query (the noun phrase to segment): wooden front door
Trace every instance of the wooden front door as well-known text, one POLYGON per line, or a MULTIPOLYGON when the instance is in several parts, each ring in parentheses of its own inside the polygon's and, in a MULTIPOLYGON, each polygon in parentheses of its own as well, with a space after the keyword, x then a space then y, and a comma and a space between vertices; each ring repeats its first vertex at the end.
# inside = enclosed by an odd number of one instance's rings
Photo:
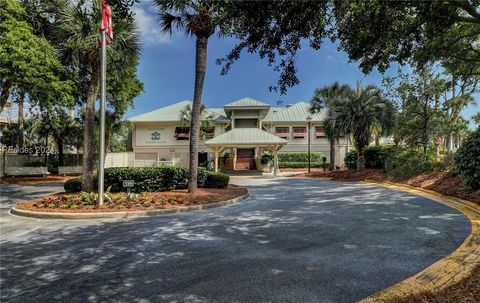
POLYGON ((253 149, 237 149, 237 156, 235 168, 237 170, 253 170, 257 167, 256 166, 254 155, 255 155, 255 150, 253 149))

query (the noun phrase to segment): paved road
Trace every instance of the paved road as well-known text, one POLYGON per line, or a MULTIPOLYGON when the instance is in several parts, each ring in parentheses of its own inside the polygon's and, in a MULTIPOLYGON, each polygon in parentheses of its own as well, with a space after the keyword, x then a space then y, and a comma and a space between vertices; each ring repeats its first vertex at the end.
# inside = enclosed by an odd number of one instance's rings
MULTIPOLYGON (((464 239, 470 231, 469 221, 459 212, 427 199, 366 184, 294 179, 256 179, 238 178, 234 182, 248 185, 253 195, 250 199, 230 206, 203 211, 140 219, 88 221, 46 221, 14 217, 1 210, 1 302, 51 302, 55 301, 82 302, 353 302, 406 278, 453 251, 464 239)), ((37 186, 2 186, 2 209, 28 195, 31 190, 54 191, 59 189, 37 186)))

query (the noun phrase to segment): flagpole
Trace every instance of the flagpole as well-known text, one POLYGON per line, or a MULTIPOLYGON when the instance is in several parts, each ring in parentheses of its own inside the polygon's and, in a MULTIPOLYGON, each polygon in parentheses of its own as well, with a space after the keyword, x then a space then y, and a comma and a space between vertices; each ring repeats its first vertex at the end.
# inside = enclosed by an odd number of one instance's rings
POLYGON ((99 158, 98 181, 98 186, 99 206, 103 205, 104 199, 104 169, 105 147, 105 109, 106 87, 106 30, 101 30, 101 51, 100 66, 101 64, 100 73, 101 71, 100 80, 100 145, 99 158))

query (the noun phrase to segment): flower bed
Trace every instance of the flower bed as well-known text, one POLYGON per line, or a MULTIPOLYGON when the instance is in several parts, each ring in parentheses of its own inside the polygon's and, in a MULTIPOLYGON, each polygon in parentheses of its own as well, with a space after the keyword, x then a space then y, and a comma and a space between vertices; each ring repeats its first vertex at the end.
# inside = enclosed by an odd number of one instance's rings
POLYGON ((188 193, 186 189, 175 190, 163 192, 147 192, 138 194, 114 193, 106 193, 104 206, 97 207, 96 203, 98 196, 96 193, 64 193, 51 195, 30 201, 23 202, 16 205, 17 209, 41 212, 66 212, 70 213, 74 212, 78 213, 93 212, 140 211, 160 209, 178 208, 211 203, 225 201, 245 195, 247 192, 246 188, 240 186, 230 185, 226 189, 212 188, 201 188, 193 195, 188 193))

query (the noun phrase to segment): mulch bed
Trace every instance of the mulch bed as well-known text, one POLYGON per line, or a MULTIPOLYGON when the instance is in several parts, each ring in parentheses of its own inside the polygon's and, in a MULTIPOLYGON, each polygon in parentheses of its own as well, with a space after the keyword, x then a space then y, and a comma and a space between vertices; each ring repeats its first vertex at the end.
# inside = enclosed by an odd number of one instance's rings
POLYGON ((20 176, 12 178, 13 177, 0 177, 0 184, 33 184, 37 183, 58 182, 64 182, 70 179, 78 177, 76 176, 68 176, 54 175, 50 175, 46 177, 38 177, 20 176))
POLYGON ((457 303, 462 302, 480 302, 480 267, 475 268, 470 276, 462 280, 458 283, 444 289, 444 290, 437 292, 426 292, 392 300, 392 303, 422 303, 445 302, 457 303))
POLYGON ((474 191, 464 186, 459 176, 445 172, 435 172, 418 175, 410 179, 399 182, 390 178, 386 173, 381 170, 367 169, 362 172, 358 173, 352 170, 347 170, 327 172, 319 171, 313 172, 309 174, 303 174, 298 177, 326 177, 339 180, 350 181, 360 181, 364 180, 383 181, 391 181, 434 191, 446 195, 459 198, 480 204, 480 191, 474 191))
POLYGON ((45 202, 54 200, 63 197, 68 198, 79 193, 66 193, 56 194, 25 202, 17 203, 15 207, 18 209, 41 212, 55 212, 80 213, 103 212, 110 212, 141 211, 159 209, 178 208, 197 205, 219 202, 232 199, 247 194, 247 189, 243 186, 229 185, 227 189, 203 188, 199 188, 194 195, 188 193, 186 189, 162 192, 142 193, 142 200, 149 201, 151 205, 148 207, 134 203, 126 204, 116 204, 112 207, 109 207, 107 202, 102 208, 94 207, 86 207, 75 209, 69 208, 47 207, 47 206, 40 208, 36 206, 39 203, 46 204, 45 202))

